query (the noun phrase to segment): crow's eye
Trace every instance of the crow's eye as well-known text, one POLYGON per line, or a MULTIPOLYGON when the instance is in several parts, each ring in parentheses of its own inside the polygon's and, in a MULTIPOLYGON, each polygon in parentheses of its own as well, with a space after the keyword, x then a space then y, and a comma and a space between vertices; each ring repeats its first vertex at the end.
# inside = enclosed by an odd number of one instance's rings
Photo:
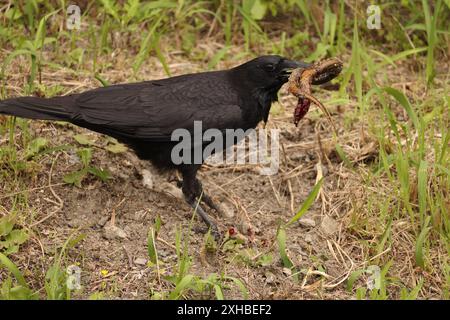
POLYGON ((272 71, 275 70, 275 65, 271 63, 269 63, 265 65, 265 69, 268 71, 272 71))

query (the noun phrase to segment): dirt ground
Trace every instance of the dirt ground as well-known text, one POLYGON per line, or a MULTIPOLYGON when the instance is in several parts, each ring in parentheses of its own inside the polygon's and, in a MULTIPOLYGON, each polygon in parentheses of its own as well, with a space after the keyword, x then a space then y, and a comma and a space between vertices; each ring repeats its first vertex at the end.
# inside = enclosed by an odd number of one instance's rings
MULTIPOLYGON (((292 122, 294 98, 288 97, 284 87, 279 105, 274 106, 267 128, 277 128, 281 130, 280 172, 272 176, 260 175, 255 165, 204 166, 199 175, 205 189, 217 201, 224 203, 234 214, 234 218, 224 218, 209 210, 223 232, 233 225, 242 230, 250 223, 255 233, 240 247, 228 251, 220 250, 211 255, 205 251, 203 233, 195 231, 204 225, 199 219, 195 219, 189 249, 193 262, 190 273, 205 277, 211 273, 225 274, 241 279, 247 287, 250 299, 331 299, 350 298, 355 295, 345 290, 346 280, 351 272, 366 265, 358 241, 349 228, 352 198, 363 192, 361 186, 353 185, 357 179, 352 171, 346 169, 334 150, 335 140, 326 119, 317 111, 311 111, 296 129, 292 122), (287 229, 287 245, 290 258, 303 271, 299 281, 293 281, 293 275, 282 265, 276 243, 272 247, 280 221, 286 222, 295 214, 320 176, 325 177, 325 182, 317 200, 300 223, 296 223, 287 229), (271 254, 272 260, 262 264, 241 261, 246 254, 254 262, 261 256, 271 254)), ((147 239, 149 229, 159 214, 163 222, 157 243, 158 254, 163 272, 170 273, 177 260, 174 248, 177 229, 181 227, 184 234, 188 233, 192 209, 180 199, 169 192, 168 183, 176 189, 176 182, 168 182, 168 175, 157 175, 149 163, 138 161, 128 152, 116 154, 104 150, 105 137, 80 128, 34 120, 30 125, 34 135, 47 138, 53 146, 69 144, 81 147, 73 139, 74 134, 82 133, 94 137, 97 147, 93 147, 93 164, 112 172, 112 179, 106 182, 90 177, 83 181, 82 189, 62 183, 64 175, 82 166, 73 148, 41 156, 33 177, 26 177, 28 192, 29 216, 22 225, 32 221, 31 237, 13 257, 33 288, 40 289, 47 270, 54 260, 55 252, 71 235, 85 235, 84 239, 68 252, 66 264, 77 264, 81 269, 82 290, 73 295, 81 300, 101 291, 104 298, 148 299, 153 291, 165 291, 170 285, 159 278, 154 266, 148 266, 147 239), (145 169, 152 172, 153 188, 144 185, 142 175, 145 169), (114 224, 120 231, 112 234, 107 231, 113 215, 114 224)), ((338 137, 339 144, 353 146, 352 160, 362 163, 371 162, 377 148, 360 123, 353 130, 347 130, 338 137)), ((352 105, 330 107, 336 127, 344 126, 343 107, 352 109, 352 105)), ((126 81, 126 74, 117 74, 112 71, 109 77, 112 83, 126 81)), ((224 293, 227 298, 241 298, 241 293, 233 286, 224 293)), ((188 65, 172 64, 173 73, 189 72, 188 65)), ((95 82, 85 82, 74 86, 73 90, 77 91, 96 86, 95 82)), ((12 208, 11 197, 1 197, 2 208, 12 208)), ((321 91, 316 94, 324 103, 333 93, 321 91)), ((58 82, 57 78, 53 78, 47 83, 58 82)))

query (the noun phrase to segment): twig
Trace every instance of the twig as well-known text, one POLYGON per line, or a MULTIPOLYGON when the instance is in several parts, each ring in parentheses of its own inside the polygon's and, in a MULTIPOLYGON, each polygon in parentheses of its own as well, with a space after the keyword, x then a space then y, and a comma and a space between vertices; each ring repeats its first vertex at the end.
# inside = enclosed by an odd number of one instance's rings
POLYGON ((268 177, 269 181, 275 196, 276 200, 278 203, 278 205, 282 208, 284 207, 281 202, 281 200, 277 191, 276 190, 271 178, 270 177, 269 175, 268 177))
POLYGON ((113 226, 115 225, 116 211, 116 209, 120 207, 126 199, 127 198, 123 198, 112 210, 110 222, 110 225, 113 226))
POLYGON ((290 195, 290 201, 291 213, 294 213, 294 197, 291 181, 290 179, 287 180, 288 184, 288 188, 290 195))
POLYGON ((333 242, 334 246, 337 248, 338 252, 344 254, 347 258, 350 261, 351 265, 347 272, 344 274, 335 278, 336 279, 338 279, 342 277, 342 279, 337 282, 333 283, 331 282, 324 285, 324 288, 331 289, 336 287, 345 281, 349 277, 351 273, 354 269, 355 265, 353 261, 347 253, 334 241, 333 242))
POLYGON ((161 238, 157 237, 156 240, 162 243, 167 246, 176 251, 177 250, 176 246, 173 245, 169 243, 165 240, 161 238))

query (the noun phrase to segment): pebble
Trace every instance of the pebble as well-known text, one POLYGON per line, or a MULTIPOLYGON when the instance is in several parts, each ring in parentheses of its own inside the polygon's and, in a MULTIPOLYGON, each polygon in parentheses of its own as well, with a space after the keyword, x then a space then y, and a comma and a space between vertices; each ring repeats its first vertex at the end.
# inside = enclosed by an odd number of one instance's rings
POLYGON ((327 215, 326 214, 322 220, 320 228, 326 235, 331 235, 337 232, 339 228, 339 225, 337 221, 331 217, 327 215))
POLYGON ((299 220, 299 224, 304 227, 309 228, 315 227, 316 225, 316 223, 314 219, 308 218, 302 218, 299 220))
POLYGON ((143 266, 147 264, 147 259, 143 258, 136 258, 134 261, 135 264, 137 265, 141 265, 143 266))
POLYGON ((312 234, 306 234, 304 238, 305 242, 309 243, 313 243, 314 242, 314 238, 312 234))
POLYGON ((109 223, 105 225, 103 229, 103 237, 106 239, 110 240, 118 238, 121 239, 125 239, 128 237, 127 236, 126 232, 122 229, 109 223))

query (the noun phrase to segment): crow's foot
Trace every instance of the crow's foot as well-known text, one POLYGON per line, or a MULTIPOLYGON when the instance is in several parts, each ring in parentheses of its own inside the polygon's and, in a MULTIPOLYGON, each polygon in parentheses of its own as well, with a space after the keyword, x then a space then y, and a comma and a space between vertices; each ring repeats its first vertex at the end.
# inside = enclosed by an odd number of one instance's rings
POLYGON ((218 241, 221 239, 221 235, 218 228, 216 223, 211 219, 205 211, 200 205, 198 199, 192 200, 186 199, 187 202, 202 219, 210 230, 211 230, 211 234, 212 234, 216 241, 218 241))

